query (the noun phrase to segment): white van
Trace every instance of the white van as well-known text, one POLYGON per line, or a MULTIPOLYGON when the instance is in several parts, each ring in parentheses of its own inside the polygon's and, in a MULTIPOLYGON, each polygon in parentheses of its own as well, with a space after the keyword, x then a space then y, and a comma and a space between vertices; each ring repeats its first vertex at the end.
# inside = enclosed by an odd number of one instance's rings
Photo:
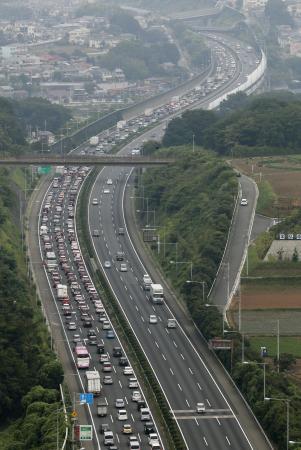
POLYGON ((147 408, 141 408, 140 413, 140 417, 141 421, 147 421, 151 420, 150 413, 149 409, 147 408))
POLYGON ((46 225, 42 225, 40 228, 40 236, 48 234, 48 227, 46 225))
POLYGON ((114 443, 114 439, 113 432, 111 431, 105 431, 104 434, 104 445, 113 445, 114 443))

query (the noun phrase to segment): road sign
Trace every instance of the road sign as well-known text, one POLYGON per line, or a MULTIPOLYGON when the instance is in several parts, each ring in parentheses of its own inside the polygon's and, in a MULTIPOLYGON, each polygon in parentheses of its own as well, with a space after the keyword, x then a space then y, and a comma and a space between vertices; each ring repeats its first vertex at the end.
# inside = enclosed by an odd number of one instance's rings
POLYGON ((85 441, 94 439, 93 438, 93 434, 92 425, 80 425, 80 430, 79 437, 80 441, 85 441))
POLYGON ((72 411, 71 416, 74 418, 78 416, 77 412, 76 411, 72 411))
POLYGON ((92 405, 93 403, 93 394, 91 393, 81 393, 79 394, 80 396, 80 403, 83 404, 87 404, 92 405))
POLYGON ((47 166, 39 166, 38 169, 38 174, 49 174, 51 172, 52 168, 53 167, 49 165, 47 166))

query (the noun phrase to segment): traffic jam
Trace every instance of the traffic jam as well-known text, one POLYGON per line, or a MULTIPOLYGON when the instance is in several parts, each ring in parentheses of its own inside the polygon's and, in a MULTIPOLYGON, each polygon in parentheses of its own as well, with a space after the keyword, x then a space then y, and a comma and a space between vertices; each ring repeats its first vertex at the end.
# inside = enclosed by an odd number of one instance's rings
POLYGON ((150 411, 138 381, 104 307, 101 297, 95 287, 89 274, 82 255, 77 237, 75 219, 77 198, 82 184, 90 169, 86 167, 66 167, 58 166, 56 170, 56 174, 44 198, 41 208, 39 220, 39 229, 40 249, 49 285, 52 291, 54 302, 66 335, 71 356, 81 380, 85 393, 93 395, 93 402, 90 406, 96 433, 95 437, 99 447, 103 444, 111 450, 125 448, 136 450, 143 449, 159 450, 163 448, 150 411))

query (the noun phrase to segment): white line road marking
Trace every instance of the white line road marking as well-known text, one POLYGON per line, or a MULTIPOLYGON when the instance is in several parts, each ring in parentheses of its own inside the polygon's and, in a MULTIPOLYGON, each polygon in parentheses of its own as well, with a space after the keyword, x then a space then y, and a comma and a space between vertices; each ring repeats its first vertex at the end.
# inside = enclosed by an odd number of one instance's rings
POLYGON ((119 379, 119 383, 121 390, 122 388, 122 384, 120 380, 119 379))
POLYGON ((128 290, 127 286, 125 284, 124 286, 125 290, 128 290))
POLYGON ((144 318, 143 317, 142 315, 141 317, 142 321, 145 322, 144 318))
POLYGON ((229 439, 226 435, 226 439, 227 441, 229 446, 231 446, 231 444, 229 439))
POLYGON ((114 365, 113 366, 113 370, 115 373, 116 375, 116 369, 114 365))
POLYGON ((135 419, 132 413, 131 412, 131 417, 133 421, 134 423, 135 421, 135 419))
POLYGON ((155 345, 156 345, 158 349, 159 347, 159 343, 158 345, 157 341, 155 341, 155 345))
POLYGON ((140 433, 137 433, 138 438, 141 443, 141 438, 140 433))
POLYGON ((171 367, 170 369, 169 369, 172 375, 174 375, 174 373, 171 367))
POLYGON ((201 391, 202 389, 202 388, 198 382, 197 384, 198 387, 201 391))
POLYGON ((139 311, 139 309, 137 305, 135 305, 136 310, 139 311))
POLYGON ((151 333, 151 331, 148 327, 148 331, 150 335, 151 333))
POLYGON ((129 295, 130 299, 133 300, 133 299, 132 295, 129 295))
POLYGON ((114 416, 110 415, 111 422, 114 423, 113 417, 114 416))
POLYGON ((206 400, 207 402, 210 407, 211 407, 211 404, 207 398, 206 400))
POLYGON ((185 359, 182 353, 179 355, 181 356, 184 361, 185 359))
POLYGON ((126 404, 128 404, 128 400, 126 396, 125 395, 125 400, 126 404))
POLYGON ((189 370, 191 374, 192 376, 193 374, 193 372, 191 368, 189 366, 189 370))
POLYGON ((203 436, 203 440, 204 440, 206 446, 208 446, 207 440, 206 440, 205 436, 203 436))
POLYGON ((165 330, 168 335, 169 333, 169 331, 166 327, 165 330))
POLYGON ((219 426, 221 426, 221 424, 218 418, 216 416, 217 423, 218 421, 219 426))
POLYGON ((182 388, 180 384, 178 382, 178 386, 181 391, 182 391, 182 388))
POLYGON ((178 347, 175 341, 173 341, 174 346, 177 348, 178 347))
POLYGON ((166 358, 164 354, 162 352, 162 356, 165 361, 166 361, 166 358))
POLYGON ((199 424, 196 418, 194 419, 197 426, 199 426, 199 424))
POLYGON ((186 398, 186 403, 188 406, 189 408, 190 406, 190 405, 187 399, 186 398))

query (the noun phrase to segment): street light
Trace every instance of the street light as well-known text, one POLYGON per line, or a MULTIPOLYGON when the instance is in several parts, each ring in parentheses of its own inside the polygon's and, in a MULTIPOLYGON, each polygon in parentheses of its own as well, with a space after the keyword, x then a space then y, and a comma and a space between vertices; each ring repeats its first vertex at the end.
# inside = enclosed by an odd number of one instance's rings
POLYGON ((192 280, 186 280, 186 283, 189 284, 193 283, 196 284, 202 284, 203 296, 203 302, 204 304, 205 294, 205 286, 206 282, 204 281, 195 281, 191 279, 192 280))
POLYGON ((297 441, 289 440, 289 444, 296 444, 294 445, 299 444, 301 445, 301 442, 299 441, 297 441))
POLYGON ((263 380, 264 384, 263 391, 263 397, 265 401, 266 399, 266 367, 267 363, 265 362, 247 361, 242 361, 243 364, 251 364, 262 365, 263 367, 263 380))
POLYGON ((290 400, 288 399, 283 398, 265 397, 264 400, 267 401, 275 400, 276 401, 281 401, 286 402, 287 412, 287 447, 286 445, 287 450, 288 450, 289 446, 289 411, 289 406, 290 400))
POLYGON ((177 265, 180 264, 190 264, 190 277, 192 281, 192 279, 193 263, 190 261, 176 261, 178 260, 174 261, 172 260, 171 259, 170 264, 175 264, 177 269, 177 265))

